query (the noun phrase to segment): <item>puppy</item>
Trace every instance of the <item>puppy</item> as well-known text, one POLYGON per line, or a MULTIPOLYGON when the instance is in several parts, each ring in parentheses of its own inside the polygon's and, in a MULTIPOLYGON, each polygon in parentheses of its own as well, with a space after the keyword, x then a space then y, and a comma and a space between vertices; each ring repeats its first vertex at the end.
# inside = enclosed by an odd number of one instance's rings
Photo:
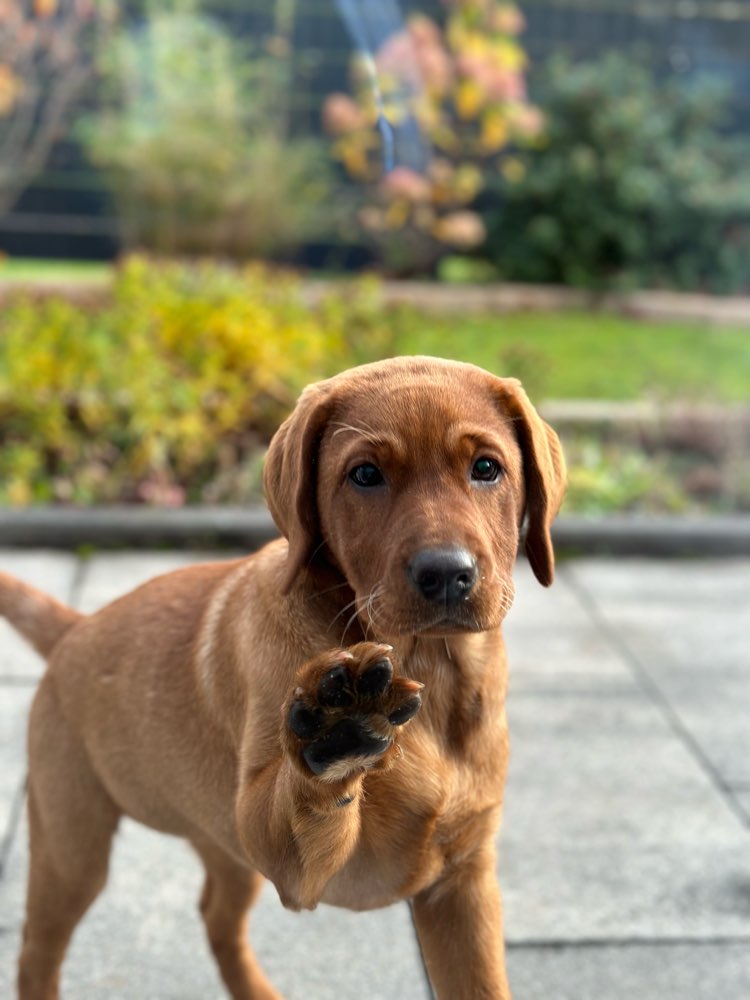
POLYGON ((233 1000, 280 1000, 249 949, 246 916, 265 878, 273 882, 285 907, 311 910, 321 901, 359 911, 409 899, 427 968, 439 1000, 509 1000, 494 844, 501 811, 507 759, 506 667, 500 626, 513 598, 512 573, 524 520, 526 551, 535 575, 545 587, 554 578, 550 526, 564 493, 564 466, 558 439, 532 408, 519 383, 465 364, 415 356, 365 365, 309 387, 270 445, 264 477, 270 511, 284 538, 241 560, 191 567, 155 579, 95 614, 85 617, 6 575, 0 575, 0 610, 49 662, 31 710, 29 733, 30 876, 19 976, 20 1000, 55 1000, 61 964, 73 929, 106 881, 111 840, 122 814, 191 842, 207 874, 200 904, 209 941, 233 1000))

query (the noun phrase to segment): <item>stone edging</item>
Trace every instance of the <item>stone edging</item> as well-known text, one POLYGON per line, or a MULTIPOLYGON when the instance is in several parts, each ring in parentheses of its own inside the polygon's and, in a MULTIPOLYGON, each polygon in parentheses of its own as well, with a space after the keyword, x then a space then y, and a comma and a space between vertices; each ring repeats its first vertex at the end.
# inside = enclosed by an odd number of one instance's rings
MULTIPOLYGON (((48 506, 23 509, 0 509, 0 546, 42 547, 72 549, 91 547, 149 548, 167 546, 184 548, 233 546, 252 550, 279 535, 268 513, 264 508, 210 507, 181 508, 119 507, 70 508, 48 506)), ((627 556, 683 556, 694 555, 724 557, 750 555, 750 515, 737 514, 712 517, 614 516, 591 518, 570 515, 561 517, 554 523, 553 534, 556 547, 561 554, 589 555, 604 554, 627 556)))
MULTIPOLYGON (((466 285, 424 281, 398 281, 386 280, 381 282, 383 299, 388 304, 407 304, 428 312, 446 313, 575 310, 600 310, 648 320, 690 322, 719 327, 725 326, 750 328, 750 296, 721 296, 658 290, 601 293, 559 286, 504 283, 466 285)), ((70 281, 44 277, 34 281, 0 277, 0 300, 18 290, 39 295, 62 294, 73 300, 95 302, 106 298, 109 286, 107 278, 70 281)), ((312 304, 328 293, 340 289, 343 281, 335 279, 313 279, 302 282, 303 299, 312 304)))
MULTIPOLYGON (((750 296, 725 296, 657 290, 622 292, 597 292, 560 286, 505 283, 466 285, 421 281, 382 281, 383 300, 390 305, 406 304, 427 312, 456 313, 539 311, 603 311, 658 322, 688 322, 720 327, 750 327, 750 296)), ((304 294, 310 303, 337 288, 337 280, 311 281, 305 283, 304 294)))

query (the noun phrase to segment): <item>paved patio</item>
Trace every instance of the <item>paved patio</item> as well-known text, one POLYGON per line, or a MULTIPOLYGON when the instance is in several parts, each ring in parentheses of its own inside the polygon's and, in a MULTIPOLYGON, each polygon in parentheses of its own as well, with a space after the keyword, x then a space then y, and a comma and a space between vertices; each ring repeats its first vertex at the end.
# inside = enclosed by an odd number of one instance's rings
MULTIPOLYGON (((585 559, 562 563, 555 586, 546 592, 536 584, 524 562, 517 570, 518 596, 506 627, 511 660, 510 716, 513 750, 500 856, 511 979, 515 1000, 745 1000, 750 996, 750 559, 686 561, 585 559)), ((109 886, 78 929, 64 970, 63 991, 68 1000, 204 1000, 223 996, 195 909, 202 875, 185 845, 125 822, 118 837, 109 886)), ((428 996, 406 906, 359 916, 323 907, 310 916, 286 913, 269 885, 256 911, 253 941, 269 975, 290 1000, 425 1000, 428 996)), ((4 622, 0 624, 0 996, 11 996, 20 928, 26 861, 26 832, 22 809, 25 718, 41 665, 4 622)), ((205 553, 104 553, 87 560, 54 552, 2 550, 0 566, 89 611, 155 574, 206 557, 205 553)))

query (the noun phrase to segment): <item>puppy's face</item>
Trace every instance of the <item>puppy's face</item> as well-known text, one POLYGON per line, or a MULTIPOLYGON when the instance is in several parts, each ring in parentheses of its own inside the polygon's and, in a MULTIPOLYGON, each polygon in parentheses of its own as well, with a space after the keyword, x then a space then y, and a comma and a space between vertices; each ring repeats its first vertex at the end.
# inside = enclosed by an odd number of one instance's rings
POLYGON ((446 635, 459 631, 483 631, 499 625, 514 595, 511 579, 525 499, 522 455, 511 422, 484 387, 416 381, 410 384, 383 384, 341 401, 326 427, 320 447, 317 498, 321 532, 331 556, 355 593, 360 620, 378 636, 446 635))
POLYGON ((563 496, 565 472, 557 435, 538 417, 517 380, 498 378, 474 366, 427 358, 397 358, 357 368, 308 388, 271 443, 265 471, 266 494, 274 519, 289 541, 286 589, 324 553, 354 590, 356 614, 377 636, 438 635, 493 629, 500 623, 512 600, 511 576, 522 522, 527 519, 526 550, 536 576, 546 586, 552 581, 554 563, 549 528, 563 496))

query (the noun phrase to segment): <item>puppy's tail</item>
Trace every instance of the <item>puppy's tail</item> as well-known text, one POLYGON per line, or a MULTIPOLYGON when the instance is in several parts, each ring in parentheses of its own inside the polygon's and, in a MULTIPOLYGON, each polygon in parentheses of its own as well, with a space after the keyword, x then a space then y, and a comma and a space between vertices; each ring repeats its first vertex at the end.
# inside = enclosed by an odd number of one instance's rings
POLYGON ((0 572, 0 612, 42 656, 46 657, 69 628, 83 617, 80 613, 29 585, 7 574, 0 572))

